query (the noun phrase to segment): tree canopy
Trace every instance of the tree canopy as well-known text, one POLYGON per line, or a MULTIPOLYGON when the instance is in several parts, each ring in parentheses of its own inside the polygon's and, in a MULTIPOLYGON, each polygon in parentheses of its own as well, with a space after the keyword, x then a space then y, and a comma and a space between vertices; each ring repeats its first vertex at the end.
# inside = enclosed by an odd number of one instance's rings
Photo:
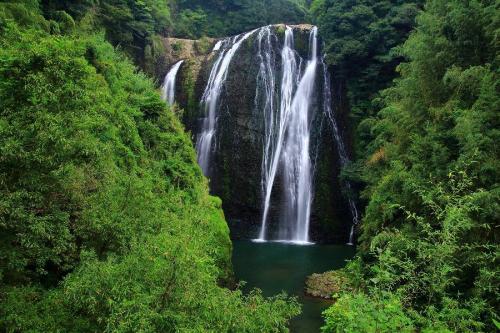
POLYGON ((341 296, 337 304, 325 313, 327 321, 324 331, 337 331, 341 327, 349 327, 348 332, 378 331, 473 332, 494 331, 499 305, 498 226, 500 208, 499 175, 499 117, 498 36, 499 28, 497 3, 493 1, 447 1, 429 0, 418 17, 416 29, 400 49, 400 54, 408 60, 398 66, 399 76, 392 87, 382 91, 381 108, 376 115, 363 119, 360 127, 371 135, 366 148, 367 154, 359 157, 362 162, 360 174, 367 186, 363 194, 368 203, 363 219, 359 258, 347 267, 353 281, 357 281, 358 296, 352 296, 347 292, 341 296), (390 311, 394 311, 402 326, 379 328, 377 316, 393 316, 390 311), (374 309, 375 316, 360 327, 351 319, 363 316, 365 307, 374 309))

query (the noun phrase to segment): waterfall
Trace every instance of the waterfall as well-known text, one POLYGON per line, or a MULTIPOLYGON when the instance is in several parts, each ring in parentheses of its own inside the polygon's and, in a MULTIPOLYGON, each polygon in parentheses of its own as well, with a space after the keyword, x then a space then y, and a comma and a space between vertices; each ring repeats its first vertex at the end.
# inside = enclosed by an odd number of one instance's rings
POLYGON ((317 72, 322 60, 318 56, 318 29, 314 26, 309 33, 309 56, 304 60, 295 49, 293 27, 285 26, 283 44, 279 51, 275 48, 279 43, 276 31, 273 26, 267 26, 248 33, 218 41, 212 50, 216 55, 201 101, 204 112, 201 129, 196 142, 199 163, 205 175, 209 174, 217 127, 218 110, 221 106, 220 99, 232 59, 244 41, 257 31, 255 46, 258 68, 254 103, 256 112, 262 117, 263 138, 261 172, 262 208, 261 225, 257 241, 283 241, 309 245, 309 232, 311 209, 313 197, 313 162, 311 158, 311 125, 314 113, 312 106, 313 99, 317 96, 315 84, 319 74, 317 72), (281 190, 278 204, 281 210, 276 232, 271 233, 269 229, 270 211, 274 199, 272 194, 281 190))
POLYGON ((219 40, 214 46, 212 50, 212 52, 214 52, 219 51, 222 45, 223 41, 221 40, 219 40))
POLYGON ((283 160, 285 189, 288 207, 288 218, 295 222, 295 226, 285 234, 281 236, 299 242, 308 242, 308 237, 311 205, 312 201, 312 176, 311 172, 312 168, 309 150, 310 146, 310 108, 316 76, 317 62, 317 28, 315 27, 311 30, 310 41, 310 60, 308 60, 304 74, 301 79, 292 102, 292 108, 290 116, 287 137, 285 143, 283 160))
POLYGON ((216 130, 216 113, 220 94, 228 73, 228 69, 232 59, 242 43, 256 31, 254 30, 243 35, 238 36, 216 44, 213 50, 221 50, 217 59, 213 65, 207 85, 203 94, 201 103, 205 108, 205 118, 203 119, 202 130, 197 139, 196 148, 198 158, 198 162, 205 175, 209 174, 210 159, 211 157, 213 140, 216 130))
MULTIPOLYGON (((268 109, 264 109, 265 129, 265 138, 262 171, 262 178, 264 193, 264 204, 261 228, 259 234, 259 240, 265 241, 267 223, 272 191, 277 172, 282 150, 287 120, 291 107, 292 96, 296 79, 299 70, 296 61, 296 56, 293 50, 293 31, 291 27, 286 27, 284 43, 281 53, 282 67, 281 96, 281 100, 279 113, 275 115, 274 108, 268 109)), ((274 81, 275 70, 267 74, 273 78, 272 81, 274 81)), ((274 91, 274 87, 271 89, 265 91, 274 91)), ((268 95, 267 99, 270 99, 268 95)))
MULTIPOLYGON (((280 223, 279 234, 280 240, 302 243, 308 243, 309 222, 312 199, 312 169, 309 151, 310 139, 310 125, 309 112, 316 74, 317 64, 317 27, 313 28, 310 34, 310 57, 305 68, 304 75, 300 77, 301 64, 297 64, 298 56, 294 49, 293 40, 293 29, 287 26, 281 56, 282 69, 281 74, 281 90, 279 114, 274 113, 274 103, 270 103, 268 108, 264 108, 265 132, 265 138, 262 171, 262 178, 264 197, 264 203, 261 226, 258 241, 266 241, 267 227, 271 196, 279 168, 283 176, 285 205, 284 219, 286 223, 280 223)), ((259 39, 259 50, 261 65, 260 81, 264 82, 267 102, 273 100, 274 89, 270 89, 267 85, 274 83, 272 67, 268 65, 271 51, 262 51, 262 39, 259 39)))
MULTIPOLYGON (((350 162, 343 139, 340 133, 331 105, 332 101, 331 97, 330 78, 326 64, 322 60, 324 84, 324 111, 330 122, 332 129, 333 135, 337 148, 341 167, 345 167, 350 162)), ((353 246, 354 236, 354 229, 359 222, 359 213, 355 202, 352 198, 348 197, 348 203, 353 221, 350 231, 348 244, 353 246)), ((350 194, 351 191, 351 184, 347 180, 344 185, 350 194)))
POLYGON ((165 77, 164 81, 161 88, 161 96, 163 100, 167 102, 171 105, 174 103, 175 99, 175 86, 176 78, 178 71, 184 60, 180 60, 175 64, 172 67, 168 72, 165 77))
MULTIPOLYGON (((260 29, 257 42, 258 46, 259 72, 258 72, 255 97, 255 106, 258 111, 262 110, 264 123, 264 134, 265 138, 263 147, 263 151, 261 181, 263 197, 266 199, 271 190, 267 185, 271 177, 269 164, 274 158, 270 155, 271 149, 271 145, 274 141, 276 117, 275 108, 276 93, 275 92, 275 56, 272 44, 272 39, 276 38, 269 27, 270 26, 260 29), (264 94, 259 93, 262 89, 264 94)), ((267 211, 269 207, 264 205, 264 211, 267 211)), ((265 220, 263 229, 265 230, 265 220)), ((265 202, 268 203, 267 199, 265 202)))

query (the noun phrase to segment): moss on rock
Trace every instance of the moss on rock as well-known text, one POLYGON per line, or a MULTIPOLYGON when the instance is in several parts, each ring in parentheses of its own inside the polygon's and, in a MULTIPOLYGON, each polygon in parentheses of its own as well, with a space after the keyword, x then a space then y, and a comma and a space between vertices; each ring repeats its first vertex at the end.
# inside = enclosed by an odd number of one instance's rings
POLYGON ((307 277, 305 284, 305 293, 310 296, 328 299, 335 299, 338 297, 336 295, 342 291, 350 290, 353 289, 351 285, 345 272, 341 269, 342 270, 330 271, 321 274, 315 273, 307 277))

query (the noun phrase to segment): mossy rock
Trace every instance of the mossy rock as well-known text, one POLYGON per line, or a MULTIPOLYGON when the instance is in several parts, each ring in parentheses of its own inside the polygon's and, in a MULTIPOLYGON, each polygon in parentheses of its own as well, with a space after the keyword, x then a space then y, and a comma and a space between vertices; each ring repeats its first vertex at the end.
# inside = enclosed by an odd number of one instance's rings
POLYGON ((195 40, 194 46, 197 53, 201 55, 208 54, 213 46, 214 42, 213 39, 206 37, 202 37, 202 38, 196 41, 195 40))
POLYGON ((306 278, 306 282, 305 293, 310 296, 327 299, 335 299, 337 294, 338 294, 342 291, 350 290, 352 289, 351 285, 347 276, 343 270, 337 270, 335 271, 329 271, 321 274, 315 273, 311 275, 306 278))
POLYGON ((277 34, 279 38, 284 38, 286 29, 286 26, 284 25, 279 25, 277 26, 276 27, 276 34, 277 34))

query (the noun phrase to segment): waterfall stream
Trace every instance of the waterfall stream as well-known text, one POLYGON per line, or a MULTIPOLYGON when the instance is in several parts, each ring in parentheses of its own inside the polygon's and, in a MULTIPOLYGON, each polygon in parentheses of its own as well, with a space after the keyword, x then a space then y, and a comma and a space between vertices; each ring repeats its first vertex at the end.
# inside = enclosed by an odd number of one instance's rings
POLYGON ((180 67, 185 60, 181 60, 174 64, 171 68, 166 75, 163 83, 161 87, 161 96, 163 100, 167 102, 171 105, 175 102, 175 89, 176 77, 180 67))
POLYGON ((289 241, 297 243, 309 243, 309 224, 312 199, 312 168, 309 150, 310 142, 310 106, 315 80, 317 65, 317 27, 312 28, 310 36, 310 58, 307 62, 303 75, 301 76, 301 66, 297 61, 299 57, 294 48, 293 41, 294 37, 292 27, 286 27, 283 47, 281 53, 281 91, 279 113, 274 110, 274 89, 269 86, 275 82, 270 59, 272 50, 269 40, 270 31, 266 30, 259 37, 259 56, 261 60, 261 69, 259 73, 259 80, 265 88, 266 95, 264 111, 265 127, 265 140, 263 153, 262 178, 264 198, 261 227, 257 241, 264 241, 268 240, 267 225, 272 192, 278 172, 282 173, 285 203, 285 207, 278 232, 279 241, 289 241))
POLYGON ((216 44, 214 50, 220 52, 218 57, 212 68, 208 82, 202 97, 201 103, 205 108, 205 117, 203 121, 201 133, 199 134, 196 145, 196 149, 198 157, 198 162, 205 175, 209 175, 210 160, 212 151, 213 140, 216 130, 217 107, 223 85, 226 80, 229 66, 233 57, 243 42, 255 32, 255 30, 243 34, 216 44))
MULTIPOLYGON (((340 133, 338 125, 333 113, 332 106, 330 78, 326 65, 322 60, 324 84, 324 111, 332 126, 333 137, 337 147, 341 167, 345 167, 350 161, 345 146, 344 141, 340 133)), ((352 223, 350 231, 348 244, 353 246, 354 238, 354 230, 359 221, 359 214, 356 203, 349 195, 347 198, 350 212, 352 217, 352 223)), ((349 181, 345 181, 344 185, 349 193, 351 192, 351 185, 349 181)))
MULTIPOLYGON (((285 33, 285 37, 283 47, 281 53, 282 71, 280 109, 277 115, 273 107, 264 110, 265 128, 265 138, 263 158, 262 174, 264 194, 264 204, 261 227, 258 240, 264 241, 266 237, 266 233, 267 221, 273 187, 278 169, 289 115, 291 108, 293 94, 299 73, 299 68, 296 61, 296 55, 293 49, 293 28, 287 27, 285 33)), ((274 83, 275 70, 268 73, 274 83)), ((265 90, 270 92, 274 93, 274 87, 265 90)), ((266 100, 270 99, 268 93, 266 100)), ((268 50, 267 57, 269 56, 270 50, 268 50)), ((260 45, 262 40, 259 40, 260 45)))
POLYGON ((258 40, 258 56, 260 60, 259 71, 257 79, 255 103, 257 110, 262 109, 264 122, 264 129, 265 141, 263 147, 262 169, 261 176, 262 192, 265 199, 262 226, 259 237, 259 239, 263 239, 265 234, 267 214, 269 207, 269 202, 272 188, 270 179, 274 179, 276 172, 276 168, 273 169, 271 166, 275 159, 275 155, 270 154, 274 151, 271 147, 275 140, 276 135, 280 136, 281 130, 276 131, 276 124, 282 121, 276 118, 275 108, 276 109, 275 101, 276 97, 275 86, 275 58, 272 42, 273 35, 269 27, 265 27, 259 31, 258 40), (261 96, 260 90, 265 93, 261 96), (264 104, 260 106, 259 102, 264 104))
POLYGON ((288 206, 286 220, 296 222, 288 224, 289 228, 286 229, 280 228, 280 238, 290 239, 296 242, 308 242, 309 234, 309 230, 310 212, 312 200, 312 176, 311 172, 312 168, 309 149, 310 147, 310 108, 316 75, 317 63, 317 28, 313 28, 311 32, 310 41, 310 58, 307 63, 305 71, 299 83, 292 102, 286 139, 283 154, 283 167, 285 194, 286 201, 288 206))

